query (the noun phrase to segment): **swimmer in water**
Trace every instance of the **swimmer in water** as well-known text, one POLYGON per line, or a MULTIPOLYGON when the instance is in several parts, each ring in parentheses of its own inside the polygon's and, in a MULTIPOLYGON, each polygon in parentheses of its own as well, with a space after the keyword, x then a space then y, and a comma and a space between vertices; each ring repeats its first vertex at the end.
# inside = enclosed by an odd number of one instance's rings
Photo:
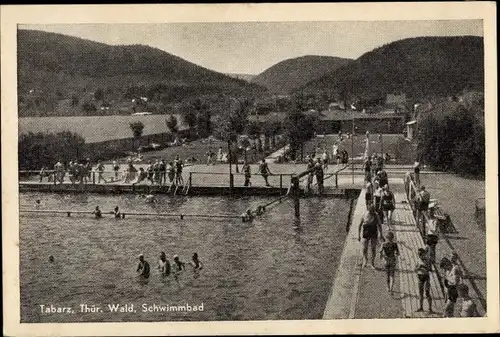
POLYGON ((173 257, 175 270, 177 272, 179 272, 185 269, 185 263, 181 261, 180 260, 178 256, 179 255, 174 255, 174 259, 173 257))
POLYGON ((95 218, 102 218, 102 213, 99 207, 100 206, 96 206, 95 210, 91 213, 95 215, 95 218))
POLYGON ((139 258, 139 263, 136 271, 140 274, 138 275, 144 278, 149 278, 150 274, 150 267, 148 262, 144 259, 144 255, 140 253, 139 258))
POLYGON ((159 269, 162 276, 166 276, 170 275, 171 269, 170 262, 167 260, 165 252, 161 252, 159 261, 158 262, 158 269, 159 269))
POLYGON ((54 262, 54 258, 53 255, 50 255, 49 258, 49 262, 52 263, 54 262))
POLYGON ((191 265, 193 266, 193 269, 197 270, 201 270, 203 267, 202 263, 199 261, 198 254, 195 252, 192 257, 191 265))
POLYGON ((38 208, 41 206, 41 202, 40 199, 37 199, 35 202, 35 207, 38 208))
POLYGON ((156 198, 153 194, 150 194, 145 197, 145 201, 148 203, 156 203, 158 202, 156 198))
POLYGON ((119 208, 117 205, 114 209, 114 217, 117 218, 121 218, 121 214, 119 210, 119 208))

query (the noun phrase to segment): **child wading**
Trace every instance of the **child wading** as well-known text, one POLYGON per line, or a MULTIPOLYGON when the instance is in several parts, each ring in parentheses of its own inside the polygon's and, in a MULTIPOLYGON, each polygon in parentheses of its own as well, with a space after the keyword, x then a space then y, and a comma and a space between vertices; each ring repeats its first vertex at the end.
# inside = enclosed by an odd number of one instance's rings
POLYGON ((433 313, 432 308, 432 299, 430 293, 430 279, 431 263, 429 259, 427 251, 423 248, 419 248, 418 252, 419 260, 415 270, 417 274, 418 279, 419 297, 419 308, 417 312, 423 312, 424 292, 425 290, 425 296, 427 299, 429 307, 429 313, 433 313))
POLYGON ((380 253, 380 257, 385 259, 386 264, 385 265, 386 272, 387 278, 387 289, 392 295, 394 283, 394 278, 396 266, 396 261, 399 254, 399 249, 397 244, 394 240, 394 232, 388 232, 387 237, 388 241, 383 244, 380 253))

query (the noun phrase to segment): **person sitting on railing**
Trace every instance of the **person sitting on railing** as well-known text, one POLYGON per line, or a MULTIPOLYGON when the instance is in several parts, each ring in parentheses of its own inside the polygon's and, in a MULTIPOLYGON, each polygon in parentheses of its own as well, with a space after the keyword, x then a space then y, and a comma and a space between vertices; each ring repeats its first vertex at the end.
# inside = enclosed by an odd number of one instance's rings
POLYGON ((42 166, 42 167, 39 174, 40 174, 40 180, 38 181, 42 182, 44 177, 49 177, 50 175, 47 171, 46 173, 47 169, 46 166, 42 166))
POLYGON ((138 176, 137 177, 132 183, 132 186, 134 186, 139 183, 145 180, 147 180, 146 179, 148 175, 146 171, 145 171, 143 167, 140 167, 138 176))
POLYGON ((444 272, 444 284, 447 290, 445 307, 444 310, 444 317, 454 317, 454 309, 456 302, 458 298, 457 286, 459 282, 457 271, 453 264, 447 257, 443 257, 443 258, 440 262, 440 267, 444 272))

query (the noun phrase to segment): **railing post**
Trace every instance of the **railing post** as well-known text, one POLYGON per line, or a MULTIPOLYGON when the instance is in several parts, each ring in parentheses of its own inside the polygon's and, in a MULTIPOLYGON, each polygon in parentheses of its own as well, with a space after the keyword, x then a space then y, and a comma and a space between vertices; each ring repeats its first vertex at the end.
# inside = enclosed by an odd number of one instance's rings
POLYGON ((55 186, 56 184, 56 180, 57 174, 56 176, 56 171, 54 171, 53 174, 53 180, 55 186))
POLYGON ((282 180, 283 176, 284 175, 280 174, 280 197, 282 194, 283 181, 282 180))
POLYGON ((294 205, 295 217, 300 217, 300 208, 299 189, 299 178, 295 175, 291 177, 292 193, 294 201, 294 205))
POLYGON ((193 186, 192 185, 192 172, 190 172, 189 175, 189 187, 193 186))
POLYGON ((338 188, 338 173, 335 173, 335 187, 338 188))
POLYGON ((92 175, 93 185, 95 185, 95 171, 92 171, 92 175))

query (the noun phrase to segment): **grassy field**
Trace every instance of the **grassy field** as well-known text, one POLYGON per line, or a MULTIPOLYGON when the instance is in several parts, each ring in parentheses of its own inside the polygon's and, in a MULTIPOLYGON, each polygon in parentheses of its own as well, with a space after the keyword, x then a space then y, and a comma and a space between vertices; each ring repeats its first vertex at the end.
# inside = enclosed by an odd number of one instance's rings
MULTIPOLYGON (((383 153, 389 153, 392 159, 391 163, 398 164, 413 164, 416 158, 416 147, 411 143, 405 140, 403 135, 397 134, 384 134, 382 137, 382 142, 380 142, 378 134, 369 134, 370 146, 370 155, 374 153, 381 153, 383 148, 383 153)), ((324 148, 331 154, 333 150, 333 146, 338 140, 338 135, 326 135, 322 136, 316 137, 305 143, 304 148, 304 156, 312 152, 317 148, 320 149, 321 154, 324 148)), ((354 158, 363 157, 365 150, 365 135, 356 135, 354 138, 354 158)), ((346 150, 351 158, 351 139, 345 139, 339 143, 339 151, 346 150)))

